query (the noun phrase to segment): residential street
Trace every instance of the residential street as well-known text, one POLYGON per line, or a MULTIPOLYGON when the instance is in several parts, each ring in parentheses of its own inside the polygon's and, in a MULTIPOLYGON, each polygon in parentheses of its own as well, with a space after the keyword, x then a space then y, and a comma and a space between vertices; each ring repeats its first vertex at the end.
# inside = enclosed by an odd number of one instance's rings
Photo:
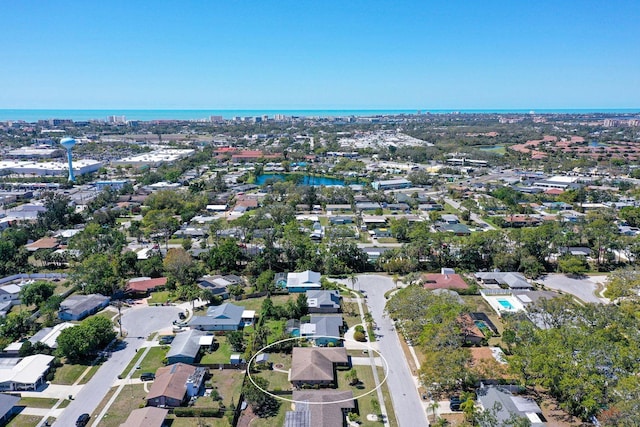
MULTIPOLYGON (((426 412, 417 390, 415 381, 413 377, 400 344, 399 338, 396 332, 392 321, 384 315, 386 300, 384 296, 385 292, 394 288, 393 280, 389 277, 374 275, 359 275, 355 288, 366 293, 367 297, 366 302, 379 329, 376 331, 378 335, 378 348, 389 364, 389 374, 387 380, 388 386, 392 399, 397 420, 400 427, 413 427, 428 426, 429 424, 426 418, 426 412)), ((354 288, 348 279, 341 282, 350 288, 354 288)))
POLYGON ((117 351, 113 351, 112 355, 101 367, 91 380, 84 386, 82 390, 62 413, 53 425, 57 427, 66 427, 75 425, 76 419, 83 413, 92 413, 100 403, 125 368, 145 341, 146 337, 152 332, 171 326, 173 320, 177 319, 178 312, 182 310, 175 306, 164 306, 152 307, 144 306, 125 310, 123 313, 122 326, 129 333, 125 340, 126 346, 117 351))

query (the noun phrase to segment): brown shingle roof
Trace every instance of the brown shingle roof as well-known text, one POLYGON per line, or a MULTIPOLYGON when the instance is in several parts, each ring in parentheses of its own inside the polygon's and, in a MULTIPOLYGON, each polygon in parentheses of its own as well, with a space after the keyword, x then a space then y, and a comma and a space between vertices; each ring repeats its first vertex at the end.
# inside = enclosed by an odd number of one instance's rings
POLYGON ((35 251, 39 249, 51 249, 56 248, 60 245, 58 239, 51 237, 45 237, 27 245, 26 246, 27 250, 31 251, 35 251))
POLYGON ((318 381, 334 381, 334 370, 333 372, 334 363, 348 363, 348 357, 344 347, 336 348, 297 347, 293 349, 292 358, 292 364, 290 378, 291 381, 309 382, 318 381))
POLYGON ((181 363, 176 364, 160 368, 156 371, 156 377, 146 398, 147 400, 157 398, 163 396, 178 400, 182 400, 186 393, 186 383, 188 378, 196 372, 196 368, 187 364, 181 363))

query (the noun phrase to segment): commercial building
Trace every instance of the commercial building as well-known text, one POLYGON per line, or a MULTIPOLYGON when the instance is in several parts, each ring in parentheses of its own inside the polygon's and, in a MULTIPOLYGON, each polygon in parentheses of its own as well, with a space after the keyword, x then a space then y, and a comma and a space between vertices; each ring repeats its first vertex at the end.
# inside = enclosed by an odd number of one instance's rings
POLYGON ((193 154, 196 151, 192 149, 161 149, 138 155, 127 157, 111 162, 112 165, 150 166, 158 166, 163 163, 170 163, 187 157, 193 154))
MULTIPOLYGON (((67 175, 69 170, 67 162, 39 162, 16 160, 18 161, 6 160, 0 161, 0 174, 13 174, 39 176, 62 176, 67 175)), ((75 175, 81 175, 96 172, 103 166, 102 162, 96 160, 86 159, 73 160, 73 170, 75 175)))

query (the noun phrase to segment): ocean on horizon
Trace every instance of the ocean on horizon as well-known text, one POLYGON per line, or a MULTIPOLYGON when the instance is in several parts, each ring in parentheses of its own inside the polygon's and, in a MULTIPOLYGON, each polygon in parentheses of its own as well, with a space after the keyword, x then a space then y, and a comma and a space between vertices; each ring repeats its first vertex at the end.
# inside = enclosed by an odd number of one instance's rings
POLYGON ((231 110, 217 110, 157 109, 34 109, 0 109, 0 121, 16 121, 35 122, 39 120, 58 119, 68 119, 76 121, 105 120, 109 116, 125 116, 126 120, 150 121, 155 120, 208 120, 212 116, 221 116, 226 119, 231 119, 235 117, 256 117, 267 116, 271 118, 277 114, 300 117, 335 117, 414 114, 420 113, 443 114, 453 113, 470 114, 527 114, 533 112, 537 114, 585 114, 592 113, 615 114, 640 114, 640 108, 604 109, 591 108, 587 109, 463 109, 394 109, 384 110, 380 109, 362 110, 353 109, 339 110, 231 110))

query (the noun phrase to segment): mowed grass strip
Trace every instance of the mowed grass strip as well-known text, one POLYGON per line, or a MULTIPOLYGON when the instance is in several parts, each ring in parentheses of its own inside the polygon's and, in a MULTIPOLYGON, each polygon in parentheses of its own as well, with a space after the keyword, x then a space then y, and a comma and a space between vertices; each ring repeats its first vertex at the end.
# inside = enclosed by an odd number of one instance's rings
POLYGON ((25 415, 19 414, 11 420, 9 424, 6 425, 9 427, 36 427, 43 417, 31 415, 25 415))
MULTIPOLYGON (((133 372, 132 378, 139 378, 143 372, 150 372, 155 373, 158 368, 164 366, 163 362, 169 349, 169 346, 164 346, 160 347, 151 347, 146 355, 143 360, 139 364, 140 368, 133 372)), ((125 371, 125 373, 129 371, 125 371)))
MULTIPOLYGON (((125 385, 116 399, 108 409, 105 415, 97 426, 102 427, 119 427, 127 418, 130 413, 134 410, 144 406, 147 393, 144 389, 144 384, 135 384, 133 385, 125 385)), ((99 414, 101 410, 106 404, 113 393, 115 388, 103 400, 93 415, 99 414)))
POLYGON ((57 368, 52 383, 60 385, 72 385, 89 366, 90 365, 74 364, 65 364, 62 366, 57 368))
POLYGON ((52 408, 59 400, 55 398, 46 398, 26 397, 22 397, 20 401, 18 402, 17 406, 22 406, 34 408, 52 408))

